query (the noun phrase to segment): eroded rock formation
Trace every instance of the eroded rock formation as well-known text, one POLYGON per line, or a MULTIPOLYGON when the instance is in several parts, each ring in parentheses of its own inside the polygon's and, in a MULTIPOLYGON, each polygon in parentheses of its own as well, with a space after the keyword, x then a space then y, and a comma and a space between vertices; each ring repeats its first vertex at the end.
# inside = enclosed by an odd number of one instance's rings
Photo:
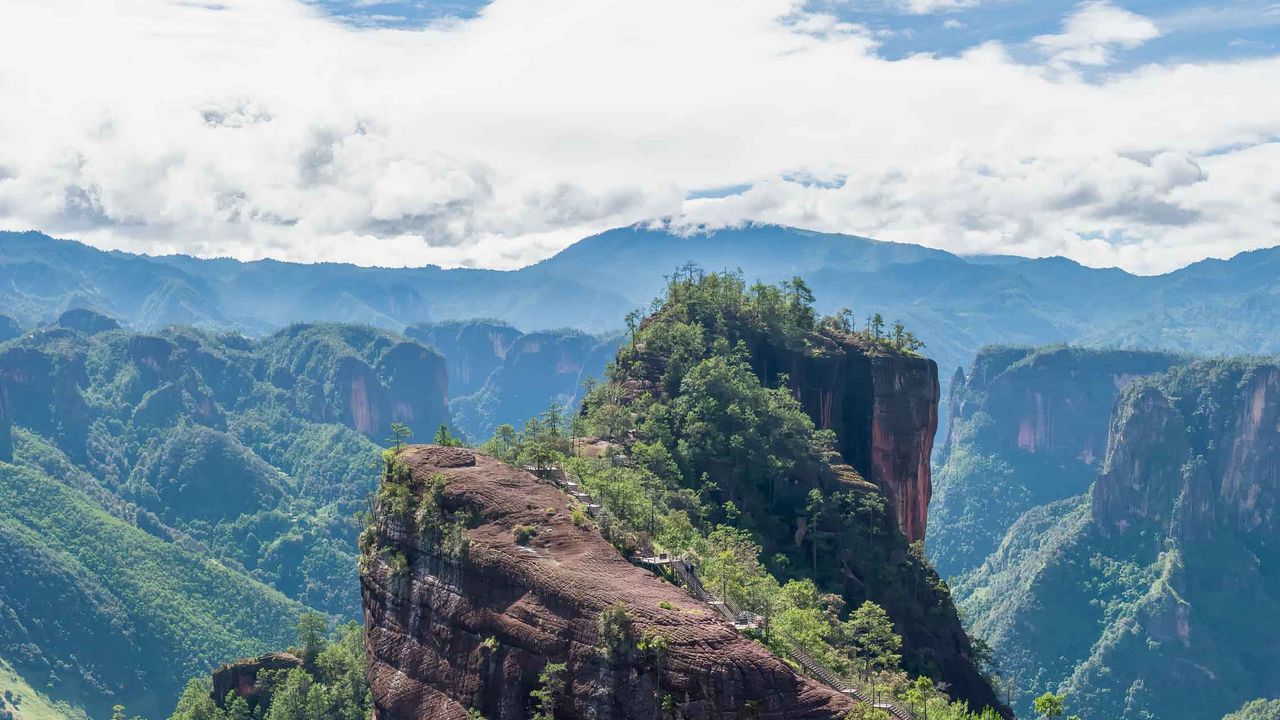
POLYGON ((795 351, 769 343, 765 337, 750 337, 752 366, 771 385, 784 373, 808 415, 819 429, 832 429, 837 435, 837 447, 844 459, 864 477, 878 485, 888 498, 901 530, 909 541, 924 539, 932 488, 930 457, 937 428, 940 393, 936 362, 926 358, 894 353, 883 346, 867 348, 852 338, 816 336, 811 340, 822 345, 810 351, 795 351))
POLYGON ((450 517, 472 517, 464 550, 444 550, 408 511, 402 516, 379 515, 362 579, 369 665, 376 720, 463 719, 471 707, 493 720, 524 718, 530 714, 530 695, 549 663, 564 663, 565 690, 557 697, 557 718, 659 718, 665 703, 687 718, 840 718, 852 708, 849 699, 796 674, 786 664, 717 618, 716 612, 678 588, 627 562, 590 525, 572 522, 567 495, 526 473, 465 449, 416 446, 400 456, 412 471, 411 486, 419 495, 434 476, 444 478, 443 492, 433 506, 450 517), (602 610, 624 602, 635 639, 663 637, 666 649, 658 652, 632 647, 608 654, 597 623, 602 610), (526 544, 518 544, 512 531, 523 525, 535 533, 526 544))
POLYGON ((1123 534, 1133 528, 1151 527, 1185 539, 1208 538, 1221 532, 1268 537, 1278 528, 1277 505, 1280 501, 1280 366, 1229 366, 1215 375, 1200 366, 1162 380, 1162 384, 1143 384, 1122 396, 1112 421, 1106 464, 1093 490, 1092 517, 1105 534, 1123 534), (1203 388, 1187 385, 1182 378, 1195 374, 1203 375, 1203 388))
POLYGON ((1065 347, 1035 348, 990 347, 980 352, 968 372, 956 371, 950 390, 951 418, 935 484, 929 544, 931 558, 943 576, 957 577, 979 566, 997 547, 1000 540, 1021 514, 1035 506, 1084 493, 1096 477, 1106 451, 1109 419, 1117 396, 1136 379, 1169 369, 1180 357, 1166 353, 1088 350, 1065 347))
POLYGON ((259 673, 263 671, 295 669, 302 666, 302 660, 290 653, 276 652, 253 658, 244 659, 225 664, 216 669, 212 676, 212 695, 216 703, 221 707, 229 694, 234 692, 237 696, 255 700, 259 693, 259 673))

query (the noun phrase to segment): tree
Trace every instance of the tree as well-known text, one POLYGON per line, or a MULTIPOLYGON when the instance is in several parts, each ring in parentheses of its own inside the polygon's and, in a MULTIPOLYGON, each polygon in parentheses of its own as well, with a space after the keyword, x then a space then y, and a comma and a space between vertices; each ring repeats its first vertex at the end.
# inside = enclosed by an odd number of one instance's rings
POLYGON ((449 430, 446 424, 442 422, 439 426, 434 437, 434 443, 437 445, 453 447, 459 447, 463 445, 462 440, 452 435, 449 430))
POLYGON ((610 661, 616 661, 625 656, 635 646, 635 635, 631 620, 628 614, 625 604, 619 601, 601 612, 597 620, 598 633, 604 654, 610 661))
POLYGON ((394 421, 391 425, 391 436, 388 441, 396 451, 403 449, 406 440, 412 435, 412 431, 407 425, 394 421))
POLYGON ((854 657, 863 667, 864 678, 869 678, 873 670, 892 670, 897 668, 901 658, 898 652, 901 648, 902 640, 896 633, 886 612, 874 602, 866 601, 853 612, 846 624, 854 657))
POLYGON ((308 612, 301 615, 296 626, 298 642, 302 652, 302 659, 305 665, 311 666, 325 645, 325 639, 328 633, 328 625, 325 616, 318 613, 308 612))
POLYGON ((554 720, 556 702, 560 694, 564 692, 565 684, 563 676, 566 667, 565 663, 547 663, 539 677, 539 687, 530 693, 536 704, 537 710, 531 720, 554 720))
POLYGON ((313 684, 311 675, 304 670, 296 668, 289 671, 282 682, 271 696, 270 706, 263 720, 309 720, 308 711, 308 697, 313 684))
POLYGON ((896 349, 901 350, 904 348, 905 339, 907 332, 904 324, 899 320, 895 320, 892 327, 892 332, 893 344, 896 349))
POLYGON ((807 524, 806 533, 810 541, 812 558, 812 572, 816 578, 817 572, 820 537, 823 533, 821 525, 826 515, 826 499, 820 489, 814 487, 809 493, 806 509, 809 515, 807 524))
POLYGON ((191 679, 185 687, 169 720, 224 720, 225 716, 212 697, 212 683, 208 675, 191 679))
POLYGON ((877 312, 872 315, 868 321, 868 329, 872 336, 877 341, 881 339, 883 333, 885 322, 881 313, 877 312))
POLYGON ((1034 708, 1036 713, 1043 718, 1053 719, 1062 716, 1065 711, 1065 696, 1053 694, 1052 692, 1046 692, 1034 700, 1034 708))

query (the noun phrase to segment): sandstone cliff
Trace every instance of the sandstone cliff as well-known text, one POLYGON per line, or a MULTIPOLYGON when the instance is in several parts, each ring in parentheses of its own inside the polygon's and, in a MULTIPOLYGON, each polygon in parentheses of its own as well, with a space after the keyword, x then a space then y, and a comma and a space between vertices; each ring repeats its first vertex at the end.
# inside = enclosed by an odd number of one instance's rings
POLYGON ((924 539, 932 488, 930 458, 937 429, 940 394, 936 363, 930 359, 892 352, 881 346, 871 347, 849 336, 833 335, 814 337, 818 349, 794 350, 769 343, 764 336, 748 337, 754 369, 767 382, 774 384, 784 373, 805 410, 818 428, 836 432, 838 449, 847 463, 885 492, 903 534, 911 541, 924 539))
POLYGON ((1204 362, 1171 374, 1160 383, 1142 383, 1123 396, 1112 419, 1106 465, 1092 492, 1092 514, 1103 533, 1116 534, 1152 529, 1187 540, 1211 538, 1219 534, 1238 534, 1268 540, 1280 524, 1276 511, 1280 496, 1280 366, 1239 364, 1217 367, 1204 362))
POLYGON ((796 674, 786 664, 718 619, 716 613, 681 590, 628 563, 590 526, 577 527, 570 518, 568 497, 526 473, 465 449, 412 446, 400 456, 410 469, 415 501, 398 513, 379 511, 373 536, 366 538, 366 571, 362 577, 370 677, 377 720, 462 719, 472 707, 494 720, 522 719, 530 714, 530 694, 548 663, 564 663, 565 690, 557 701, 556 718, 662 718, 664 704, 687 718, 840 718, 853 707, 846 698, 796 674), (636 639, 664 638, 664 650, 631 648, 606 654, 597 621, 603 609, 624 602, 636 639), (464 542, 443 542, 439 537, 440 519, 467 520, 464 542), (512 531, 519 526, 534 528, 536 533, 525 545, 517 544, 512 531), (433 527, 418 522, 439 512, 433 527))
MULTIPOLYGON (((469 329, 479 347, 459 348, 467 358, 479 358, 468 379, 475 389, 458 391, 450 405, 457 427, 471 438, 481 440, 489 438, 497 426, 506 423, 518 426, 531 417, 539 416, 554 402, 569 408, 575 407, 583 392, 583 382, 589 378, 599 380, 618 347, 617 338, 603 338, 570 330, 559 330, 510 335, 502 332, 502 326, 483 325, 489 330, 469 329), (486 356, 483 350, 486 343, 492 345, 494 356, 486 356)), ((455 359, 446 352, 453 378, 455 359)))
POLYGON ((1273 640, 1280 632, 1280 602, 1275 568, 1280 566, 1276 513, 1280 495, 1280 368, 1272 362, 1249 360, 1206 360, 1178 365, 1166 372, 1134 380, 1118 397, 1110 420, 1104 462, 1090 493, 1029 510, 1009 531, 994 554, 956 589, 974 630, 994 644, 1000 661, 1022 689, 1024 704, 1044 689, 1064 689, 1085 717, 1184 720, 1221 716, 1250 698, 1274 696, 1280 689, 1280 651, 1273 640))
POLYGON ((968 373, 957 371, 950 389, 951 418, 936 480, 936 494, 931 510, 930 557, 943 575, 955 577, 978 566, 995 548, 1004 534, 1029 508, 1083 493, 1096 476, 1106 451, 1108 422, 1118 394, 1137 378, 1165 371, 1180 359, 1165 353, 1087 350, 1067 347, 1033 348, 989 347, 979 353, 968 373))
POLYGON ((476 320, 413 324, 405 329, 406 335, 441 352, 448 360, 449 387, 453 397, 465 397, 481 389, 492 372, 502 366, 517 339, 523 334, 518 329, 502 323, 476 320))
POLYGON ((294 325, 268 338, 264 344, 272 364, 267 372, 271 383, 291 394, 301 410, 317 421, 341 423, 373 438, 384 438, 393 422, 405 423, 423 433, 431 433, 440 423, 448 420, 448 385, 446 365, 442 356, 430 348, 366 327, 321 324, 317 325, 294 325))

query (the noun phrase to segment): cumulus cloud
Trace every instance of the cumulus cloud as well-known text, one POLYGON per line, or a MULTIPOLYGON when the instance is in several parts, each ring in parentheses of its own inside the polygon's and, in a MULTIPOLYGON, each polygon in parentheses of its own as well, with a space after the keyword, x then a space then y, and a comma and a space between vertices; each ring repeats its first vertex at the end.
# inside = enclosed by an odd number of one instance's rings
POLYGON ((743 0, 732 5, 661 0, 496 0, 475 18, 413 30, 348 28, 298 0, 224 0, 218 5, 136 0, 8 0, 0 12, 0 225, 77 237, 101 246, 131 250, 390 264, 519 266, 546 256, 587 234, 660 216, 687 223, 780 222, 971 252, 1065 255, 1090 264, 1159 272, 1189 261, 1275 243, 1280 223, 1280 100, 1272 90, 1280 59, 1151 66, 1090 80, 1054 64, 1081 64, 1143 38, 1142 20, 1108 4, 1081 5, 1052 40, 1037 41, 1051 59, 1031 65, 994 43, 951 57, 918 55, 891 62, 877 55, 877 40, 862 27, 806 11, 800 0, 743 0))
POLYGON ((1038 36, 1032 41, 1057 65, 1080 65, 1099 66, 1109 64, 1115 49, 1132 49, 1160 35, 1160 30, 1154 22, 1145 17, 1113 5, 1105 0, 1095 0, 1083 3, 1066 19, 1061 33, 1038 36))

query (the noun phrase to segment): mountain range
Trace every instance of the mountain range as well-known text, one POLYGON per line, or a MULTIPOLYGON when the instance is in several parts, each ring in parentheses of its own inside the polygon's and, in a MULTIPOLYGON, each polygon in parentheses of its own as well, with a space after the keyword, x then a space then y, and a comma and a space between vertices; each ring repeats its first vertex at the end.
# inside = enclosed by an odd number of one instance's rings
POLYGON ((905 322, 945 370, 969 364, 981 346, 992 343, 1037 345, 1064 342, 1095 346, 1235 354, 1280 351, 1280 281, 1280 248, 1246 252, 1227 260, 1204 260, 1161 276, 1137 276, 1118 269, 1093 269, 1062 258, 966 257, 915 245, 768 225, 747 226, 685 235, 660 226, 621 228, 583 239, 547 260, 515 271, 426 267, 397 269, 171 256, 153 257, 101 251, 76 242, 55 240, 36 232, 0 233, 0 306, 24 328, 52 320, 69 308, 87 307, 143 331, 178 323, 261 336, 295 322, 326 321, 363 323, 399 332, 414 323, 485 318, 503 321, 524 332, 567 327, 595 334, 622 330, 626 313, 645 306, 679 265, 692 262, 708 270, 740 270, 748 281, 772 283, 800 275, 810 285, 823 312, 849 307, 860 322, 874 312, 905 322))

